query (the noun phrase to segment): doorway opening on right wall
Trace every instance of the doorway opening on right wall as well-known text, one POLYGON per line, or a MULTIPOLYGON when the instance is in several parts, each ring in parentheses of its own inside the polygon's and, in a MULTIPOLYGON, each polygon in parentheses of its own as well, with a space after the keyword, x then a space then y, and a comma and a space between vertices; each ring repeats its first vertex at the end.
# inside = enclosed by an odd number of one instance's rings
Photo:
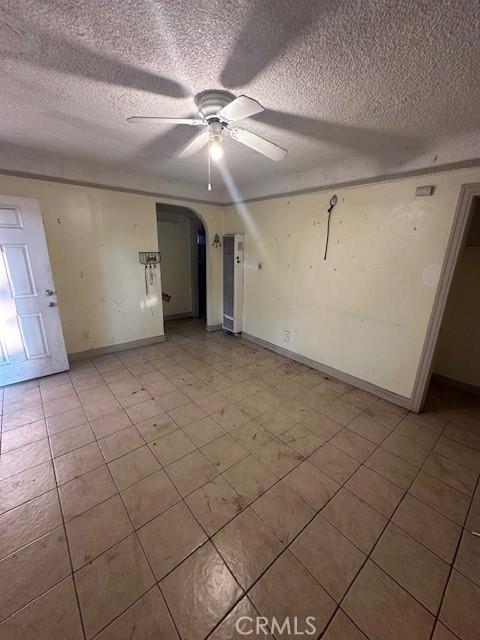
POLYGON ((464 243, 457 262, 448 296, 436 347, 432 368, 431 391, 437 386, 446 387, 475 395, 480 398, 480 197, 475 197, 464 243))
POLYGON ((426 337, 412 397, 412 410, 441 410, 460 406, 480 408, 480 203, 480 184, 470 184, 462 187, 441 273, 438 289, 426 337))

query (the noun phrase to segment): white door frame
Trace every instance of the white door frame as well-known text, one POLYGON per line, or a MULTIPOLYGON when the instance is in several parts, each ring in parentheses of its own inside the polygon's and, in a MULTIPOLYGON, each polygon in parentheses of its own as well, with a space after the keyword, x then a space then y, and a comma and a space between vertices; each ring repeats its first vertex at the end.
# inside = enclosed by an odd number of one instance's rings
POLYGON ((420 412, 424 404, 431 376, 434 355, 453 277, 460 253, 465 243, 473 210, 474 199, 480 196, 480 183, 462 185, 448 242, 433 307, 428 326, 411 398, 411 411, 420 412))

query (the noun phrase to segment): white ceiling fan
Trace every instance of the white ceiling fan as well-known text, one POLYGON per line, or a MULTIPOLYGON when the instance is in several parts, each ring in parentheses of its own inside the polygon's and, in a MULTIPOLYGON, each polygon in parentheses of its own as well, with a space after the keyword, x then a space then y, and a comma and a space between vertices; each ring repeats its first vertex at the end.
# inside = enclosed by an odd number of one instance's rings
POLYGON ((198 118, 183 118, 136 116, 126 118, 129 123, 176 125, 186 125, 201 127, 201 131, 179 152, 178 157, 183 158, 191 157, 209 144, 209 156, 216 161, 223 156, 223 142, 226 135, 274 161, 283 160, 287 155, 287 151, 281 147, 243 128, 236 126, 236 122, 264 111, 263 107, 255 100, 243 95, 233 99, 230 94, 220 91, 207 91, 196 96, 195 101, 198 108, 198 118))

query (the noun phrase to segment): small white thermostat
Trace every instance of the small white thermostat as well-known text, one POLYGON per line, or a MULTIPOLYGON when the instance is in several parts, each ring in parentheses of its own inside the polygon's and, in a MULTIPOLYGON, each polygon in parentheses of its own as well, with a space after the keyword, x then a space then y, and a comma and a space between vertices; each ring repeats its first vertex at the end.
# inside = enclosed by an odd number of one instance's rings
POLYGON ((415 195, 418 196, 429 196, 433 195, 434 190, 434 186, 432 185, 429 185, 425 186, 419 186, 416 188, 415 195))

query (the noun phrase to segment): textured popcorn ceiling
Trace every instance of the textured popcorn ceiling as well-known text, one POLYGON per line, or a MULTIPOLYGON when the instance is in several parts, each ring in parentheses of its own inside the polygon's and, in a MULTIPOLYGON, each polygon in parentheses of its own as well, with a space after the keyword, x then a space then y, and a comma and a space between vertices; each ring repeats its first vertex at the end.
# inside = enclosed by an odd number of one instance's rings
POLYGON ((268 111, 242 124, 290 150, 287 160, 275 164, 233 141, 226 142, 226 162, 242 197, 249 198, 478 158, 480 134, 480 5, 478 0, 334 0, 196 0, 70 0, 3 0, 0 10, 0 168, 93 181, 219 201, 229 199, 218 176, 213 194, 206 191, 206 152, 186 161, 174 156, 196 130, 189 127, 132 126, 124 120, 131 115, 191 116, 195 111, 193 96, 206 89, 226 89, 237 95, 246 94, 261 102, 268 111))

